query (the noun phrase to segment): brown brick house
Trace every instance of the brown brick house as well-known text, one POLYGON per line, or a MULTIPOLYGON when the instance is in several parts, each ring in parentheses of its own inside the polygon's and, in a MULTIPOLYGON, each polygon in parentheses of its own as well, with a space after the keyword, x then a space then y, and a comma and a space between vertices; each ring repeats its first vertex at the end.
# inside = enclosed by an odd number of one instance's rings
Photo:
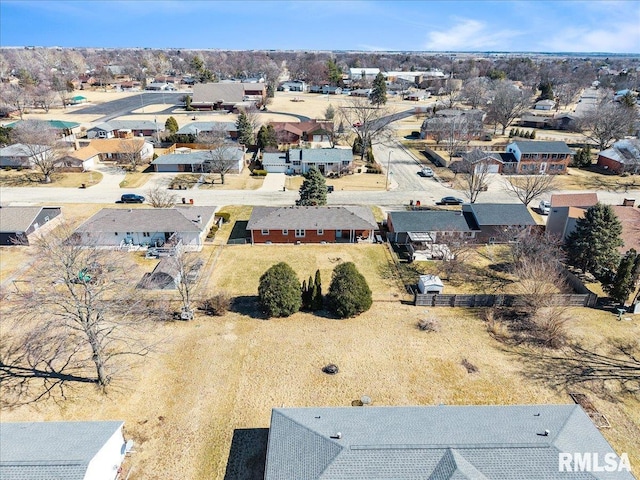
POLYGON ((331 140, 334 125, 333 122, 320 122, 316 120, 301 122, 270 122, 274 128, 276 135, 279 144, 298 144, 301 142, 327 142, 331 140))
POLYGON ((507 145, 506 149, 507 153, 513 153, 517 162, 516 173, 527 174, 567 174, 567 168, 575 154, 563 141, 515 141, 507 145))
POLYGON ((372 242, 377 225, 372 212, 368 207, 356 206, 330 206, 307 207, 303 206, 289 207, 259 207, 254 207, 246 228, 250 235, 252 244, 261 243, 353 243, 360 241, 372 242))

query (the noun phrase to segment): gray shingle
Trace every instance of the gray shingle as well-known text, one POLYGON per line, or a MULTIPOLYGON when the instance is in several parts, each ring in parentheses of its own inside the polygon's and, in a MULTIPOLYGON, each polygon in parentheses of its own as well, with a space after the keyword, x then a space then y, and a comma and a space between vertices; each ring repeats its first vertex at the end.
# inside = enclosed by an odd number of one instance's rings
POLYGON ((516 204, 476 204, 467 204, 463 205, 463 211, 472 213, 479 226, 493 226, 512 225, 516 226, 537 225, 527 207, 520 203, 516 204))
POLYGON ((24 232, 29 228, 43 208, 44 207, 30 207, 11 206, 0 208, 0 232, 24 232))
POLYGON ((341 229, 346 230, 350 229, 357 230, 361 229, 368 230, 377 228, 377 223, 370 208, 358 206, 342 206, 330 207, 326 206, 314 207, 259 207, 254 207, 249 221, 247 225, 247 230, 268 229, 288 229, 292 230, 296 229, 313 230, 321 229, 330 230, 341 229))
POLYGON ((569 154, 574 154, 575 152, 568 147, 565 142, 561 141, 516 141, 512 142, 517 146, 521 153, 526 154, 546 153, 569 154))
POLYGON ((468 232, 472 231, 461 212, 457 211, 430 211, 405 211, 389 212, 394 231, 403 233, 408 232, 454 231, 461 232, 468 232))

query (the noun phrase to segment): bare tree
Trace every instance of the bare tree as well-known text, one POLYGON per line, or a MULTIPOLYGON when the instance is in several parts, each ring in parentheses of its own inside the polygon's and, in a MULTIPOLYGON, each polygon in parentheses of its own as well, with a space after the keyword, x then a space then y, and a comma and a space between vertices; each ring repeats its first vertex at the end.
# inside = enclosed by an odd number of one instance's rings
POLYGON ((581 90, 581 86, 576 83, 570 82, 566 82, 554 86, 554 92, 556 96, 557 102, 557 107, 563 106, 565 108, 572 104, 581 90))
POLYGON ((511 82, 502 80, 494 83, 490 92, 490 102, 488 106, 488 115, 491 120, 502 126, 502 134, 504 135, 506 130, 516 118, 520 116, 530 104, 530 95, 526 94, 511 82))
POLYGON ((203 165, 203 172, 219 174, 223 185, 225 182, 225 175, 238 167, 239 160, 238 155, 244 156, 244 150, 240 146, 226 138, 226 132, 222 131, 218 129, 211 132, 198 134, 198 143, 206 145, 207 151, 207 158, 203 165))
POLYGON ((157 184, 148 190, 145 196, 153 208, 170 208, 174 206, 177 202, 177 195, 168 190, 166 186, 157 184))
POLYGON ((465 156, 457 168, 460 176, 463 191, 470 203, 475 203, 480 193, 487 190, 488 186, 489 170, 489 164, 486 159, 487 153, 480 150, 476 149, 465 156))
POLYGON ((449 156, 452 157, 457 152, 466 150, 470 142, 473 138, 477 138, 482 130, 482 124, 478 117, 468 115, 464 113, 453 117, 437 117, 426 120, 424 124, 427 126, 427 134, 436 140, 437 143, 444 143, 449 156))
POLYGON ((40 108, 44 110, 47 114, 51 107, 54 102, 56 97, 56 93, 47 82, 42 82, 33 89, 32 96, 33 103, 35 108, 40 108))
POLYGON ((635 107, 629 107, 623 104, 614 102, 609 97, 602 97, 598 103, 592 108, 585 112, 578 120, 577 124, 587 139, 594 141, 599 146, 600 150, 604 150, 610 147, 615 141, 620 139, 629 134, 636 117, 636 111, 635 107))
POLYGON ((475 109, 486 103, 487 93, 489 87, 488 80, 483 77, 477 77, 475 78, 471 78, 464 83, 461 93, 461 97, 473 108, 475 109))
POLYGON ((56 130, 51 127, 47 122, 36 120, 23 120, 13 128, 10 135, 12 140, 16 143, 21 143, 25 152, 30 158, 32 164, 43 176, 43 183, 51 183, 51 175, 55 172, 59 160, 65 153, 65 148, 58 139, 56 130))
POLYGON ((135 170, 142 162, 142 153, 145 141, 140 138, 122 138, 119 143, 118 162, 128 164, 131 170, 135 170))
POLYGON ((10 84, 1 88, 0 93, 0 98, 2 102, 16 109, 19 113, 21 119, 23 119, 24 110, 28 102, 27 90, 23 87, 18 85, 10 84))
POLYGON ((361 97, 354 97, 348 99, 340 109, 340 114, 348 126, 351 126, 362 147, 361 155, 361 159, 364 159, 368 148, 377 143, 383 143, 389 140, 391 135, 390 125, 391 121, 390 117, 391 113, 388 107, 381 107, 371 105, 368 99, 361 97))
POLYGON ((504 178, 504 189, 509 193, 515 196, 526 206, 532 201, 542 195, 550 192, 555 189, 556 181, 555 175, 540 175, 533 174, 529 175, 511 176, 504 178))
POLYGON ((68 223, 64 223, 54 230, 40 236, 35 243, 37 266, 27 286, 8 296, 6 308, 11 309, 13 319, 19 327, 9 343, 4 345, 1 354, 3 375, 18 384, 21 390, 26 377, 34 381, 40 379, 43 383, 37 386, 47 393, 53 388, 62 388, 65 381, 77 378, 105 389, 115 376, 123 373, 128 368, 127 359, 147 355, 153 343, 146 337, 149 315, 156 313, 132 289, 136 282, 134 264, 120 252, 84 245, 68 223), (16 352, 15 345, 21 345, 21 350, 16 352), (39 371, 28 371, 33 366, 39 371))

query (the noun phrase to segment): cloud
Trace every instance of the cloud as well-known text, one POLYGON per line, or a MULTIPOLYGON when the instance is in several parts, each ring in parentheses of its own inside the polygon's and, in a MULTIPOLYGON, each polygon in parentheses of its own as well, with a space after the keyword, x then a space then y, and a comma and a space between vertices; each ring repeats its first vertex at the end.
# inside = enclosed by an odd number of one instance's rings
POLYGON ((425 50, 467 51, 495 49, 500 50, 509 50, 511 40, 520 35, 517 31, 508 29, 494 30, 490 28, 487 24, 477 20, 460 18, 455 20, 458 22, 446 30, 433 31, 428 34, 428 38, 424 46, 425 50))
POLYGON ((575 28, 570 28, 557 32, 547 41, 541 43, 546 50, 560 52, 564 51, 571 52, 601 52, 624 53, 638 53, 640 50, 640 29, 636 22, 623 23, 617 22, 616 24, 607 26, 601 25, 599 29, 575 28))

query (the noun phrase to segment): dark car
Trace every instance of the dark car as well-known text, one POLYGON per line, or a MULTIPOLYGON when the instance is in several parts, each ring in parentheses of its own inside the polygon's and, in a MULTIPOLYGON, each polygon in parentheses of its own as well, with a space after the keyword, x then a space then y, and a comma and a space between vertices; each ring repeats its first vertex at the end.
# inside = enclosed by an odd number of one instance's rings
POLYGON ((142 203, 145 201, 145 197, 140 195, 134 194, 123 194, 120 201, 123 203, 142 203))
POLYGON ((448 197, 443 197, 440 202, 440 204, 445 205, 460 205, 464 203, 464 200, 462 199, 451 196, 446 196, 448 197))

